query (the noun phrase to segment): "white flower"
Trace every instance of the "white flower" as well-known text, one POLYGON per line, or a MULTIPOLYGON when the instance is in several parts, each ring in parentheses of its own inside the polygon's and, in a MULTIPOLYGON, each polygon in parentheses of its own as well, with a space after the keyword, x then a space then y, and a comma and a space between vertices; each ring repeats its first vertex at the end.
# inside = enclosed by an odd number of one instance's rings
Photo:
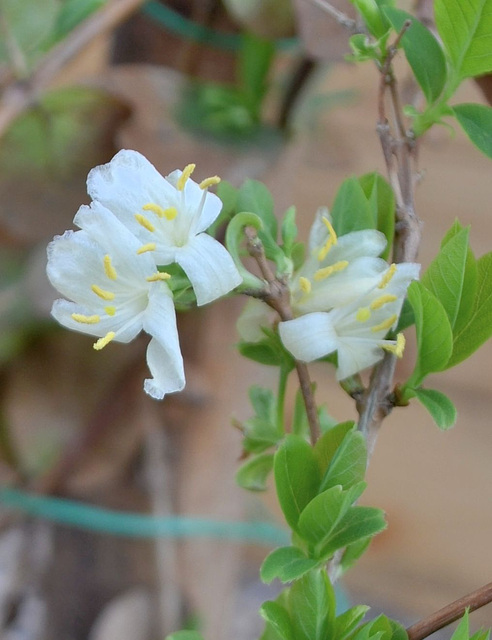
POLYGON ((379 279, 378 283, 370 288, 356 300, 342 306, 338 306, 327 312, 313 312, 279 324, 279 331, 282 342, 296 359, 311 362, 336 351, 338 356, 337 379, 342 380, 378 362, 384 356, 384 350, 392 352, 401 357, 405 343, 403 334, 399 334, 396 340, 384 340, 387 333, 396 326, 407 288, 410 282, 418 277, 419 265, 410 263, 389 266, 379 279))
POLYGON ((158 272, 150 255, 138 255, 139 240, 108 210, 96 201, 89 206, 81 206, 73 222, 83 230, 67 231, 64 235, 55 237, 48 247, 48 276, 52 284, 68 299, 55 300, 51 313, 64 327, 99 337, 93 346, 98 351, 111 341, 130 342, 142 329, 152 336, 147 352, 147 362, 153 378, 144 381, 144 390, 153 397, 161 400, 166 393, 182 390, 185 384, 182 356, 180 350, 172 295, 165 281, 169 276, 158 272))
POLYGON ((309 244, 309 255, 305 263, 294 276, 290 285, 292 305, 295 315, 316 311, 327 311, 354 301, 379 282, 381 275, 387 268, 387 262, 378 257, 386 247, 386 238, 381 232, 371 229, 357 231, 338 237, 331 224, 327 209, 321 208, 318 212, 310 233, 309 244))
POLYGON ((183 268, 194 289, 198 305, 202 305, 226 294, 241 283, 242 279, 229 253, 219 242, 204 232, 218 216, 222 205, 219 198, 208 191, 208 187, 220 181, 216 176, 207 179, 198 184, 189 178, 195 165, 188 165, 183 172, 177 170, 164 178, 146 158, 134 151, 122 150, 108 164, 94 168, 89 174, 87 182, 89 195, 112 212, 141 242, 136 251, 140 256, 150 251, 156 265, 167 265, 176 262, 183 268))

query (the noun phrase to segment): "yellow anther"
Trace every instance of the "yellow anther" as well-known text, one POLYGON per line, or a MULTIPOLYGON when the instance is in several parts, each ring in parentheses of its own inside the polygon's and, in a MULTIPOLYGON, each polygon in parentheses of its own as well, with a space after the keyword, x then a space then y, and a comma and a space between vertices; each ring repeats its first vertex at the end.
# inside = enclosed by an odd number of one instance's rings
POLYGON ((155 251, 156 247, 156 243, 150 243, 143 245, 138 249, 136 253, 139 255, 142 254, 146 252, 155 251))
POLYGON ((140 225, 146 229, 151 232, 155 232, 155 228, 151 223, 144 215, 140 214, 135 214, 135 218, 140 225))
POLYGON ((311 293, 312 286, 310 280, 304 277, 300 277, 299 280, 299 286, 302 291, 307 294, 311 293))
POLYGON ((397 319, 397 316, 398 315, 394 314, 388 318, 384 321, 379 324, 371 328, 372 332, 376 333, 383 330, 389 330, 394 323, 395 323, 397 319))
POLYGON ((386 304, 397 300, 397 296, 392 294, 386 294, 381 296, 375 300, 370 304, 370 308, 373 310, 377 310, 381 308, 386 304))
POLYGON ((338 240, 336 233, 333 227, 327 218, 323 216, 321 219, 327 228, 329 234, 324 246, 319 250, 318 255, 318 259, 321 263, 325 259, 332 246, 336 245, 338 240))
POLYGON ((195 164, 188 164, 184 169, 182 173, 177 182, 177 189, 182 192, 184 188, 187 181, 193 172, 196 166, 195 164))
POLYGON ((200 189, 204 190, 210 187, 218 184, 221 182, 221 178, 218 176, 213 176, 203 180, 199 185, 200 189))
POLYGON ((403 355, 404 350, 406 341, 405 337, 401 332, 397 336, 396 344, 392 344, 384 345, 383 349, 389 352, 395 354, 400 359, 403 355))
POLYGON ((348 266, 349 262, 347 261, 338 261, 332 265, 322 268, 316 271, 314 275, 314 281, 320 281, 327 278, 333 274, 339 272, 343 270, 348 266))
POLYGON ((164 215, 164 217, 168 220, 172 220, 177 216, 178 212, 178 210, 174 207, 169 207, 163 211, 164 215))
POLYGON ((336 245, 337 243, 337 235, 332 225, 327 218, 323 216, 321 219, 327 228, 328 229, 330 240, 331 238, 332 245, 336 245))
POLYGON ((88 316, 81 314, 74 313, 70 315, 75 321, 84 324, 97 324, 100 320, 100 316, 98 315, 94 315, 88 316))
POLYGON ((371 312, 369 308, 367 307, 363 307, 359 308, 356 314, 356 320, 360 322, 366 322, 371 316, 371 312))
POLYGON ((110 331, 112 332, 109 332, 103 337, 99 339, 93 344, 93 348, 96 350, 100 350, 104 348, 107 344, 113 340, 115 336, 115 332, 110 331))
POLYGON ((104 270, 107 277, 112 280, 116 280, 117 278, 117 273, 115 269, 112 264, 111 259, 109 255, 105 255, 103 260, 104 270))
POLYGON ((112 306, 106 306, 105 309, 106 314, 110 316, 114 316, 116 312, 116 307, 112 306))
POLYGON ((169 280, 172 276, 168 273, 164 272, 156 272, 156 273, 146 278, 147 282, 153 282, 169 280))
POLYGON ((380 289, 384 289, 389 283, 392 279, 394 275, 396 272, 397 268, 395 263, 393 263, 389 268, 387 272, 386 272, 378 286, 380 289))
POLYGON ((151 211, 156 214, 159 218, 165 217, 165 211, 163 208, 156 204, 152 203, 147 203, 141 208, 145 211, 151 211))
POLYGON ((109 291, 105 290, 94 284, 94 285, 91 286, 92 291, 98 296, 104 300, 105 300, 109 301, 114 299, 115 298, 115 294, 109 291))

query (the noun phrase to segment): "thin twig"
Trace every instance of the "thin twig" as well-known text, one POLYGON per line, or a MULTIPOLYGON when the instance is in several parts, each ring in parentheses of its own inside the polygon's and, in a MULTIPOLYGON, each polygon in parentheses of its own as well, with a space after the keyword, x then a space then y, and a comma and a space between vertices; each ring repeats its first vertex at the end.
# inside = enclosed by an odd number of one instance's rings
MULTIPOLYGON (((256 261, 267 286, 261 296, 264 302, 274 309, 279 315, 282 321, 287 321, 293 318, 292 310, 290 304, 290 292, 286 283, 275 276, 266 257, 261 241, 253 227, 245 227, 245 233, 247 240, 248 252, 256 261)), ((317 408, 314 396, 313 386, 306 363, 295 360, 296 371, 306 410, 310 432, 311 443, 314 445, 319 438, 321 433, 317 408)))
POLYGON ((334 7, 326 0, 308 0, 313 4, 314 4, 322 9, 332 16, 339 24, 353 33, 357 33, 357 22, 339 10, 334 7))
POLYGON ((5 89, 0 102, 0 137, 14 120, 37 99, 42 92, 65 66, 86 46, 96 37, 113 29, 127 18, 143 4, 146 0, 114 0, 104 6, 71 31, 69 35, 46 55, 41 60, 31 75, 25 80, 11 84, 5 89))
POLYGON ((407 632, 409 640, 422 640, 437 631, 457 620, 463 616, 467 608, 472 612, 492 602, 492 582, 489 583, 469 594, 453 602, 408 628, 407 632))

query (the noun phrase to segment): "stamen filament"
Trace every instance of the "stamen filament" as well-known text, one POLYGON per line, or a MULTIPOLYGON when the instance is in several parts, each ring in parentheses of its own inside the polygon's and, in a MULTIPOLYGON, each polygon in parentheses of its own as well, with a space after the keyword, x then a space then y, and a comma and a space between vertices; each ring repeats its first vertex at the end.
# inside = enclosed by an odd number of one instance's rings
POLYGON ((109 255, 105 255, 103 259, 104 270, 107 277, 112 280, 116 280, 117 278, 117 274, 116 270, 112 264, 111 259, 109 255))
POLYGON ((104 348, 107 344, 113 340, 116 334, 112 331, 110 331, 103 337, 99 339, 93 344, 93 348, 96 350, 100 350, 104 348))
POLYGON ((155 228, 152 224, 144 215, 140 214, 135 214, 135 218, 140 225, 146 229, 151 232, 155 232, 155 228))
POLYGON ((389 330, 394 323, 395 323, 397 319, 397 316, 398 315, 394 314, 379 324, 371 328, 372 332, 376 333, 383 330, 389 330))
POLYGON ((216 185, 221 182, 221 178, 218 176, 213 176, 203 180, 199 185, 200 189, 204 190, 210 188, 208 187, 216 185))
POLYGON ((337 244, 337 235, 332 225, 327 218, 323 216, 321 219, 327 228, 329 233, 329 236, 332 242, 332 246, 337 244))
POLYGON ((378 286, 378 288, 383 289, 387 286, 392 279, 393 277, 396 272, 397 268, 395 263, 394 263, 392 264, 391 264, 387 272, 386 272, 378 286))
POLYGON ((392 294, 386 294, 381 296, 375 300, 371 303, 370 308, 373 310, 377 310, 381 308, 386 304, 397 300, 397 296, 392 294))
POLYGON ((114 299, 115 298, 115 294, 109 291, 105 290, 98 286, 98 285, 95 284, 91 286, 91 290, 98 296, 102 299, 105 300, 109 301, 114 299))
POLYGON ((100 322, 100 316, 98 315, 94 315, 88 316, 81 314, 74 313, 70 315, 75 321, 84 324, 96 324, 100 322))
POLYGON ((387 351, 394 354, 400 359, 403 355, 404 350, 406 341, 405 337, 402 332, 397 335, 396 344, 388 344, 382 345, 382 348, 387 351))
POLYGON ((185 187, 187 181, 193 172, 196 166, 195 164, 188 164, 184 169, 180 177, 177 182, 177 188, 179 191, 183 191, 185 187))
POLYGON ((139 255, 144 253, 147 252, 155 251, 156 247, 156 243, 148 243, 143 245, 135 252, 139 255))
POLYGON ((150 282, 164 281, 168 280, 172 277, 169 273, 165 272, 156 272, 156 273, 146 278, 147 281, 150 282))

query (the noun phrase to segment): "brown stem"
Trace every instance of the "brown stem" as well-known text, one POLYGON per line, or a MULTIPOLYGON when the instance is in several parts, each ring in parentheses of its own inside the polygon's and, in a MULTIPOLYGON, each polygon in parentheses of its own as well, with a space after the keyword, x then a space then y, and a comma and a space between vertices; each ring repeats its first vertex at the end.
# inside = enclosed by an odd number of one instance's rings
POLYGON ((467 608, 471 611, 476 610, 492 602, 492 581, 477 590, 457 600, 434 613, 408 628, 407 632, 409 640, 422 640, 435 632, 457 620, 463 616, 467 608))
MULTIPOLYGON (((290 292, 285 282, 275 276, 266 257, 261 241, 253 227, 245 227, 245 233, 247 240, 248 252, 256 261, 267 286, 261 297, 263 301, 275 310, 283 321, 291 320, 293 316, 290 304, 290 292)), ((296 370, 309 424, 311 442, 313 446, 319 438, 321 433, 317 408, 314 396, 313 386, 306 363, 295 360, 296 370)))
POLYGON ((145 2, 145 0, 114 0, 105 5, 79 25, 61 42, 52 49, 40 62, 32 74, 22 82, 16 82, 7 86, 2 95, 0 102, 0 137, 14 120, 37 99, 40 94, 64 67, 69 62, 88 44, 96 37, 112 29, 122 22, 145 2))

